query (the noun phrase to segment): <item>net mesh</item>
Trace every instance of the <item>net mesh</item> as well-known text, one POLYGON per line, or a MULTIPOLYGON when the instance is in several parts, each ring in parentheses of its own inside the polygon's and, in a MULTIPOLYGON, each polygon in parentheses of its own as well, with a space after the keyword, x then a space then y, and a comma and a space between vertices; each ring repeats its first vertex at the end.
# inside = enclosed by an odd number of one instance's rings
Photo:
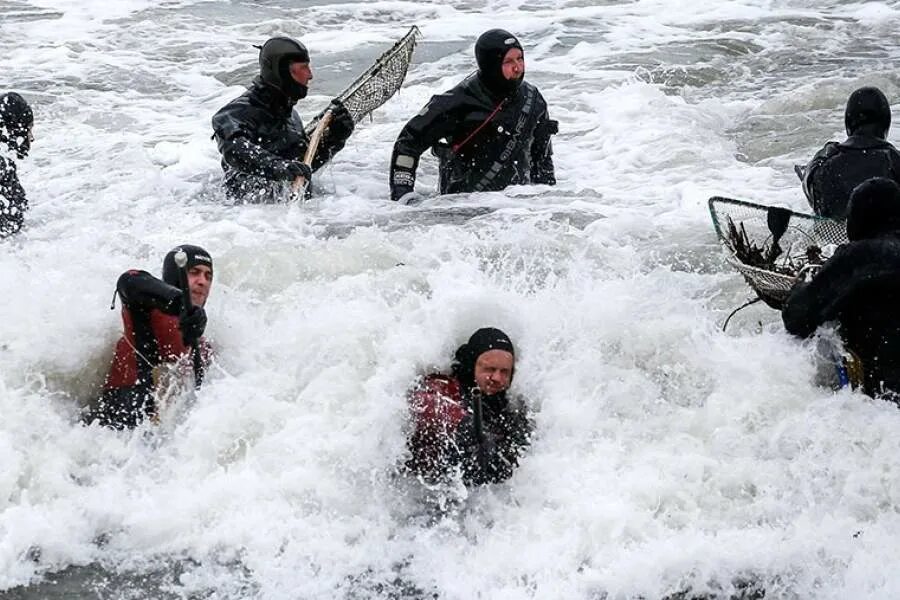
POLYGON ((834 247, 847 242, 845 222, 812 215, 777 209, 749 202, 713 196, 709 201, 709 208, 718 237, 724 247, 727 261, 737 269, 757 295, 770 306, 780 309, 797 279, 804 271, 823 263, 834 247), (779 210, 789 214, 786 230, 778 242, 778 249, 773 248, 773 234, 769 226, 770 210, 779 210))
MULTIPOLYGON (((396 42, 394 46, 377 59, 375 63, 340 94, 338 98, 346 108, 356 123, 382 105, 399 90, 406 76, 417 41, 421 34, 418 28, 413 26, 403 38, 396 42)), ((307 135, 311 135, 325 111, 311 121, 306 128, 307 135)))

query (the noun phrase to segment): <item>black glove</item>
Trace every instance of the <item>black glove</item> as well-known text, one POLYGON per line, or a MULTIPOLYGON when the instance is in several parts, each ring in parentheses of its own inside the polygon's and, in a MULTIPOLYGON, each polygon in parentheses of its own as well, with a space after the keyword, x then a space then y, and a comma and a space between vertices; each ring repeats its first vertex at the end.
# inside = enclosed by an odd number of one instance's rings
POLYGON ((169 315, 177 315, 181 309, 182 292, 176 287, 172 286, 142 270, 131 270, 122 274, 117 283, 117 291, 123 303, 131 309, 157 309, 169 315))
POLYGON ((207 318, 204 308, 197 306, 193 306, 187 311, 183 311, 179 318, 179 326, 182 336, 182 340, 185 345, 191 345, 203 335, 207 322, 207 318))
POLYGON ((354 130, 355 125, 351 115, 345 106, 339 100, 334 99, 331 106, 332 118, 329 127, 329 135, 332 140, 347 140, 354 130))
POLYGON ((311 179, 312 175, 311 167, 300 161, 291 161, 289 162, 285 162, 278 179, 292 181, 299 177, 303 177, 308 183, 311 179))

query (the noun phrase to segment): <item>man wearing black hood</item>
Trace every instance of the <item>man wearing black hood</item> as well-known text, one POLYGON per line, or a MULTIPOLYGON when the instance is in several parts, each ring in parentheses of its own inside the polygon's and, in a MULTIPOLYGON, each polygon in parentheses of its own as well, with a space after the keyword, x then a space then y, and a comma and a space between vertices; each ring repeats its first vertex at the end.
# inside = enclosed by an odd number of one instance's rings
POLYGON ((146 418, 158 418, 157 392, 162 378, 161 366, 176 364, 188 371, 193 365, 195 378, 203 377, 196 368, 205 369, 212 352, 203 335, 207 320, 204 308, 212 284, 213 264, 210 254, 198 246, 182 245, 171 250, 164 258, 162 281, 143 270, 129 270, 122 274, 117 283, 117 292, 121 300, 124 332, 117 344, 115 354, 100 398, 84 420, 118 429, 133 428, 146 418), (183 269, 177 266, 178 253, 185 261, 183 269))
MULTIPOLYGON (((33 137, 32 133, 33 123, 33 112, 22 96, 14 92, 10 92, 0 95, 0 143, 4 143, 20 160, 28 155, 33 137)), ((13 234, 21 229, 28 204, 25 192, 18 179, 15 163, 7 158, 0 155, 0 239, 13 234)))
POLYGON ((396 201, 413 191, 420 155, 430 147, 439 158, 440 194, 501 190, 512 184, 556 184, 550 136, 557 132, 557 122, 549 119, 546 101, 536 87, 524 81, 525 64, 522 45, 512 33, 499 29, 492 29, 482 34, 476 42, 475 49, 478 71, 447 92, 434 96, 421 112, 410 120, 401 132, 395 144, 390 167, 391 198, 396 201))
POLYGON ((863 373, 863 391, 872 397, 885 396, 896 400, 900 389, 900 259, 900 186, 891 179, 873 178, 855 188, 850 198, 847 225, 848 244, 840 246, 809 283, 800 283, 792 291, 783 309, 782 316, 787 331, 800 337, 809 337, 822 324, 835 321, 846 346, 861 362, 863 373))
POLYGON ((828 142, 814 157, 803 172, 803 190, 816 215, 837 219, 846 219, 849 197, 854 188, 864 181, 873 177, 886 177, 900 183, 900 154, 886 139, 891 123, 891 110, 887 99, 879 89, 874 87, 863 87, 853 92, 848 100, 845 111, 845 126, 848 137, 844 142, 828 142))
POLYGON ((306 96, 312 76, 309 53, 304 45, 290 37, 274 37, 265 42, 259 52, 260 75, 255 78, 247 92, 218 111, 211 120, 221 156, 227 194, 235 200, 250 202, 273 202, 285 199, 291 184, 298 176, 310 181, 311 174, 331 159, 344 145, 354 128, 352 116, 341 103, 334 101, 332 105, 332 119, 312 161, 311 168, 301 161, 310 142, 299 116, 294 109, 295 104, 306 96))
POLYGON ((410 403, 414 426, 408 445, 411 455, 405 466, 409 471, 431 482, 440 481, 454 468, 459 468, 465 485, 478 485, 503 481, 511 476, 518 463, 518 456, 529 443, 531 427, 523 401, 506 397, 513 377, 515 356, 512 343, 506 334, 495 328, 478 329, 456 352, 451 375, 433 374, 423 377, 410 392, 410 403))

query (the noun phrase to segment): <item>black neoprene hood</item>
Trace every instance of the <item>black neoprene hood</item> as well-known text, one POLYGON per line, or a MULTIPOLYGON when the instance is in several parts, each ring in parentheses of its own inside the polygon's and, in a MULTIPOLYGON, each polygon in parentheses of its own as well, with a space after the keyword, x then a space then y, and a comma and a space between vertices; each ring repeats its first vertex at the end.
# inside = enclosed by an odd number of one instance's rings
POLYGON ((290 74, 290 65, 295 62, 310 63, 310 58, 307 48, 300 42, 290 37, 280 36, 267 40, 260 49, 259 59, 260 71, 260 78, 266 83, 280 90, 290 98, 296 101, 305 97, 308 90, 307 86, 296 82, 290 74))
POLYGON ((503 76, 502 69, 503 60, 510 49, 518 49, 525 53, 518 39, 508 31, 500 29, 492 29, 483 33, 475 43, 475 55, 479 70, 479 77, 491 92, 501 95, 507 95, 515 91, 522 82, 522 78, 508 80, 503 76))

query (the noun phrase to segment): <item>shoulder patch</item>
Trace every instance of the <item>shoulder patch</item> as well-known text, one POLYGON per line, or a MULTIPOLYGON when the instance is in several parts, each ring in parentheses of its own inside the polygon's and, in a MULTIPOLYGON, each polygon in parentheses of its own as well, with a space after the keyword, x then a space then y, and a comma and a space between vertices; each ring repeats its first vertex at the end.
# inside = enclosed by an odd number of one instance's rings
POLYGON ((415 165, 415 161, 414 157, 406 155, 399 155, 396 157, 395 164, 399 167, 409 169, 413 169, 415 165))

